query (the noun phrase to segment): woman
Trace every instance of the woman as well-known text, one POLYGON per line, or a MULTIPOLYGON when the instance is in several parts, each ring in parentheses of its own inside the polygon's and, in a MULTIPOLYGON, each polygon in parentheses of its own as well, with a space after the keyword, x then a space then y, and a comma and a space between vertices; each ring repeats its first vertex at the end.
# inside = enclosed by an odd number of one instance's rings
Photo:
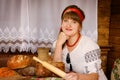
POLYGON ((66 7, 62 14, 61 19, 62 20, 60 32, 54 46, 55 46, 55 51, 53 56, 53 60, 58 62, 62 62, 61 61, 65 63, 65 69, 67 73, 64 78, 66 79, 64 80, 107 80, 107 79, 104 74, 102 69, 101 68, 100 50, 99 46, 93 41, 89 38, 85 36, 81 35, 81 33, 80 33, 82 29, 82 23, 85 17, 84 13, 80 8, 75 5, 71 5, 67 7, 66 7))

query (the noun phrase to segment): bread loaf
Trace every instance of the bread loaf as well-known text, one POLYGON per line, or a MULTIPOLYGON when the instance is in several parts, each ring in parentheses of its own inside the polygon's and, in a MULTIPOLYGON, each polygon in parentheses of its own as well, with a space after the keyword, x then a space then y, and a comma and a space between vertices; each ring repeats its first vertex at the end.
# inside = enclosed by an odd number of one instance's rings
POLYGON ((13 70, 7 67, 4 67, 0 68, 0 78, 7 77, 17 76, 18 74, 13 70))
MULTIPOLYGON (((59 77, 57 75, 47 69, 43 66, 41 65, 43 64, 37 63, 36 66, 36 76, 39 77, 59 77)), ((64 71, 66 70, 64 70, 65 68, 63 62, 47 62, 58 68, 64 71)))
POLYGON ((32 66, 28 66, 28 67, 17 69, 16 72, 23 76, 34 76, 35 74, 35 67, 32 66))
POLYGON ((12 56, 9 60, 8 58, 7 65, 8 67, 12 69, 17 69, 27 67, 29 64, 30 66, 31 61, 30 57, 26 55, 14 55, 16 56, 12 56))

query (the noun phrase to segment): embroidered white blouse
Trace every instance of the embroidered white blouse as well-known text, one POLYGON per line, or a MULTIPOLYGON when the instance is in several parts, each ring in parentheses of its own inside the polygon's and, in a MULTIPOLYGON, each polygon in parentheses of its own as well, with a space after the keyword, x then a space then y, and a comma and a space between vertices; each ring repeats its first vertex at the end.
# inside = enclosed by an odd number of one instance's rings
POLYGON ((107 80, 107 79, 102 69, 101 68, 101 64, 100 53, 100 49, 98 45, 97 46, 96 42, 93 41, 89 38, 85 36, 81 36, 81 38, 78 44, 75 49, 71 52, 68 51, 67 46, 64 46, 62 55, 63 61, 65 64, 65 68, 66 72, 69 72, 70 66, 71 65, 66 62, 66 58, 68 53, 70 54, 70 60, 72 65, 73 71, 74 71, 78 73, 89 74, 95 72, 93 73, 98 73, 99 75, 99 80, 107 80))

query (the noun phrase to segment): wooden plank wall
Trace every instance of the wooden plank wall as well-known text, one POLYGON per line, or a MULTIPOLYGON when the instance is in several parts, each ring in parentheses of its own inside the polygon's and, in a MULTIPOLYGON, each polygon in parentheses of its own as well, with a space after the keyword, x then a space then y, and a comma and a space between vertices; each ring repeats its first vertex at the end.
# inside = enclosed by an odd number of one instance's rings
POLYGON ((104 69, 107 76, 108 78, 109 74, 108 76, 108 70, 107 72, 108 68, 107 70, 108 66, 107 68, 108 59, 107 61, 108 57, 109 53, 108 54, 109 48, 109 33, 110 19, 110 14, 111 6, 110 8, 111 4, 111 0, 98 0, 98 43, 100 46, 102 51, 101 54, 102 58, 101 56, 102 62, 103 70, 104 69), (104 62, 105 62, 106 62, 105 64, 104 62), (104 64, 103 66, 103 62, 104 64))
POLYGON ((110 17, 110 10, 111 0, 98 0, 98 44, 101 46, 108 46, 109 44, 109 31, 110 17))
POLYGON ((110 21, 109 36, 109 44, 113 46, 112 51, 109 52, 108 59, 109 63, 108 61, 108 67, 107 68, 108 70, 107 71, 110 78, 110 76, 111 70, 115 60, 118 58, 120 58, 120 0, 112 0, 111 3, 111 14, 110 21))

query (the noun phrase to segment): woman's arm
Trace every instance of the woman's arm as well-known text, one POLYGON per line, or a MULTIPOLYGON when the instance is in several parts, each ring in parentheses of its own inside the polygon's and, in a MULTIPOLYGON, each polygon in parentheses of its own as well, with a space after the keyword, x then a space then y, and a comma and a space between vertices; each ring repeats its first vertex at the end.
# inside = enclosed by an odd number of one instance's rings
POLYGON ((59 45, 56 44, 54 53, 53 57, 53 61, 60 62, 62 61, 62 47, 63 46, 59 45))
POLYGON ((63 43, 64 45, 67 39, 67 37, 62 31, 59 35, 55 45, 55 48, 53 57, 53 61, 61 62, 62 60, 62 49, 63 43))
POLYGON ((79 76, 79 80, 98 80, 98 73, 93 73, 89 74, 78 74, 79 76))
POLYGON ((96 73, 86 74, 82 74, 71 72, 69 73, 67 73, 65 77, 65 80, 98 80, 98 74, 96 73))

